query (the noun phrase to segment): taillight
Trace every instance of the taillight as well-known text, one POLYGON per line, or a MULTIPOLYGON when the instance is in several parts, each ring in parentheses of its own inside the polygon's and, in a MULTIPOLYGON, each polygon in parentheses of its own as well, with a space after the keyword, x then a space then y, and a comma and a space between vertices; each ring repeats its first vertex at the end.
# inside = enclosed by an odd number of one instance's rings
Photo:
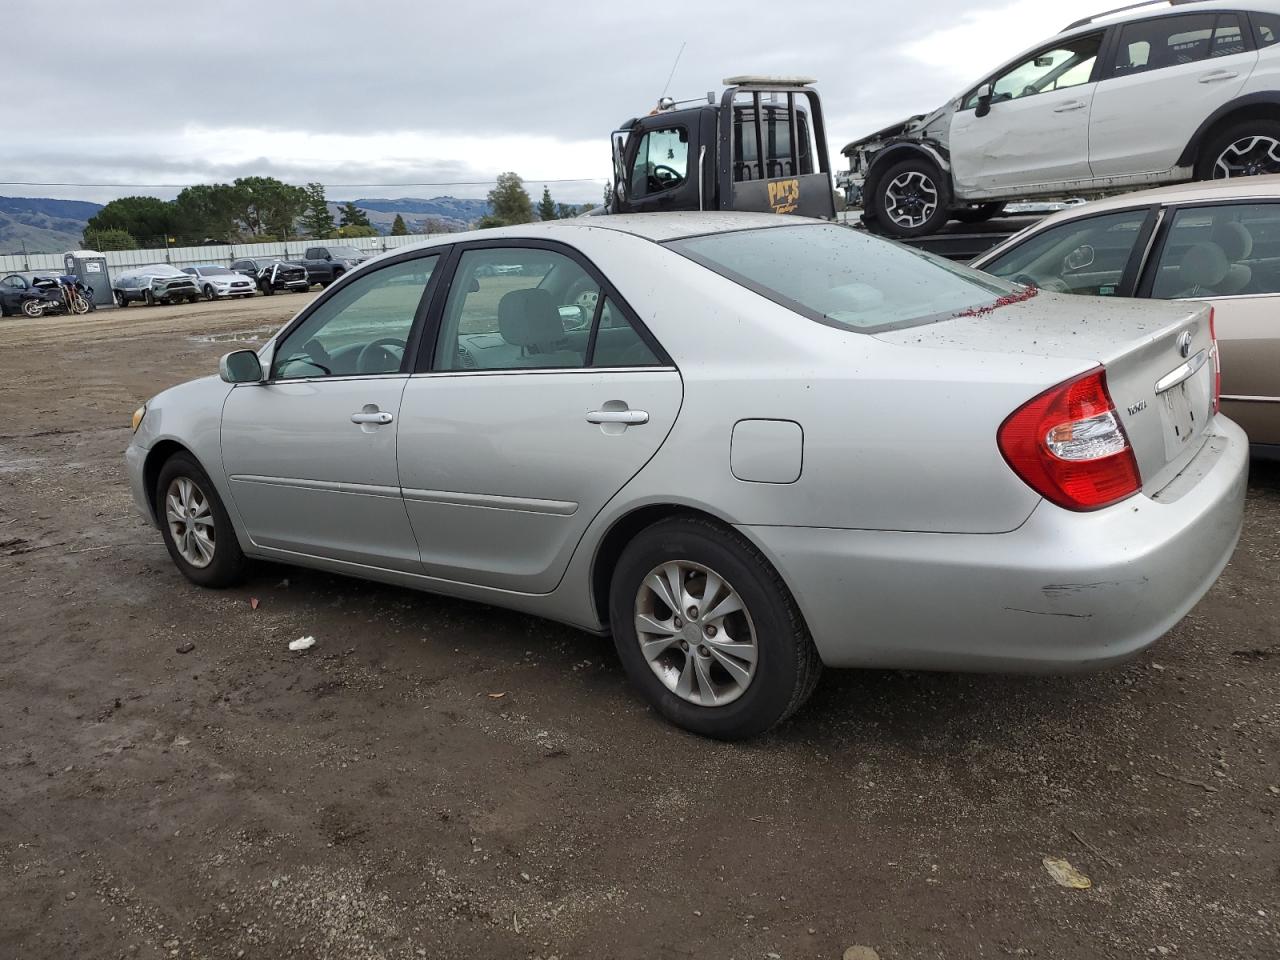
POLYGON ((1210 351, 1214 366, 1214 373, 1212 397, 1212 409, 1215 414, 1219 412, 1220 408, 1221 382, 1221 365, 1218 341, 1216 336, 1214 311, 1211 306, 1209 314, 1209 328, 1211 340, 1211 347, 1210 351))
POLYGON ((1059 506, 1075 511, 1095 510, 1135 494, 1142 487, 1137 462, 1106 386, 1105 370, 1098 368, 1055 386, 1027 402, 1007 418, 998 430, 998 447, 1013 471, 1039 494, 1059 506))

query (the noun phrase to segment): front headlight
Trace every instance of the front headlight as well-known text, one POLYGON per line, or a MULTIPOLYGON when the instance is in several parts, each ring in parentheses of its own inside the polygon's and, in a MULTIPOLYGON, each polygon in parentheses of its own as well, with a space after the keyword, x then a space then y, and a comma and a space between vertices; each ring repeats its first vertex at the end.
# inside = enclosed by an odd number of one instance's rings
POLYGON ((132 432, 136 433, 140 426, 146 414, 146 405, 144 404, 136 409, 132 416, 132 432))

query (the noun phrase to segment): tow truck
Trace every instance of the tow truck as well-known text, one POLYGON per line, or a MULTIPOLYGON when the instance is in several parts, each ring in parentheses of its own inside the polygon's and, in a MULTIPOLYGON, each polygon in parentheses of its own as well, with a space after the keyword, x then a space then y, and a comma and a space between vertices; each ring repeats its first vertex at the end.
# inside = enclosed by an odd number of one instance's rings
POLYGON ((754 211, 833 219, 836 213, 822 107, 811 77, 739 76, 723 80, 725 88, 718 100, 712 91, 703 99, 679 101, 664 97, 648 115, 628 120, 613 132, 613 186, 609 213, 630 213, 671 211, 754 211))

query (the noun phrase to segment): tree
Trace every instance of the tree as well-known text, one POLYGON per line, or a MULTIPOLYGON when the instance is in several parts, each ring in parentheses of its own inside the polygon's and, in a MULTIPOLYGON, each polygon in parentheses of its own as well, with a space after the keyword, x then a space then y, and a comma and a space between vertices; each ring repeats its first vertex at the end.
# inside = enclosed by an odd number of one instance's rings
POLYGON ((341 205, 339 210, 340 220, 340 225, 344 227, 349 226, 371 227, 367 214, 352 202, 348 201, 341 205))
POLYGON ((402 216, 398 212, 395 217, 390 231, 390 235, 395 236, 405 236, 410 233, 402 216))
POLYGON ((85 234, 94 234, 115 230, 127 232, 136 241, 146 244, 157 243, 164 246, 164 240, 178 229, 180 223, 176 206, 154 197, 130 196, 111 201, 87 221, 85 234))
POLYGON ((477 223, 477 227, 483 229, 488 227, 527 223, 534 219, 534 214, 532 201, 524 189, 522 179, 514 172, 499 174, 494 189, 489 192, 488 197, 490 212, 477 223))
POLYGON ((312 181, 304 189, 306 196, 306 202, 300 225, 304 233, 315 239, 323 239, 332 235, 337 227, 327 204, 323 185, 312 181))
POLYGON ((569 219, 579 216, 579 208, 573 204, 564 204, 562 203, 557 205, 557 219, 569 219))
POLYGON ((244 206, 241 218, 250 233, 257 235, 268 235, 287 240, 295 234, 295 223, 305 208, 307 201, 307 191, 302 188, 286 184, 273 177, 248 177, 235 180, 234 186, 242 192, 244 206))
POLYGON ((227 243, 238 238, 240 217, 246 204, 242 191, 233 186, 225 184, 208 184, 184 188, 173 202, 178 224, 174 229, 177 233, 180 241, 201 242, 208 239, 217 239, 227 243))
POLYGON ((548 186, 544 185, 542 197, 538 205, 538 215, 540 220, 545 221, 559 219, 559 215, 557 211, 557 207, 550 194, 548 186))
POLYGON ((378 231, 371 226, 354 224, 349 224, 339 227, 335 232, 335 237, 343 239, 373 237, 378 236, 378 231))
POLYGON ((95 232, 87 230, 82 242, 86 248, 102 252, 137 249, 138 245, 133 236, 126 231, 114 228, 95 232))

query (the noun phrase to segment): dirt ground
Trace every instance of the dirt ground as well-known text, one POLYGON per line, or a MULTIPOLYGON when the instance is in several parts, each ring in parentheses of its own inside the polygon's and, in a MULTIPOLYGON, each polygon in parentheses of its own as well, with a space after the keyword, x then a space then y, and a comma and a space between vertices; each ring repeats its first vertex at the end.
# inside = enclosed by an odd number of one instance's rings
POLYGON ((263 566, 243 589, 207 592, 184 581, 130 501, 122 461, 131 410, 162 387, 212 370, 235 336, 264 335, 305 302, 299 297, 103 312, 85 318, 0 321, 0 958, 195 957, 226 958, 839 958, 850 945, 871 946, 883 960, 1017 956, 1089 960, 1154 956, 1232 960, 1280 957, 1280 468, 1255 463, 1243 541, 1222 578, 1189 617, 1138 661, 1098 675, 1042 678, 828 671, 812 703, 777 733, 743 746, 700 741, 661 722, 627 686, 608 641, 500 610, 286 567, 263 566), (1041 863, 1063 857, 1093 880, 1086 891, 1057 886, 1041 863), (287 641, 314 634, 311 652, 288 653, 287 641))

